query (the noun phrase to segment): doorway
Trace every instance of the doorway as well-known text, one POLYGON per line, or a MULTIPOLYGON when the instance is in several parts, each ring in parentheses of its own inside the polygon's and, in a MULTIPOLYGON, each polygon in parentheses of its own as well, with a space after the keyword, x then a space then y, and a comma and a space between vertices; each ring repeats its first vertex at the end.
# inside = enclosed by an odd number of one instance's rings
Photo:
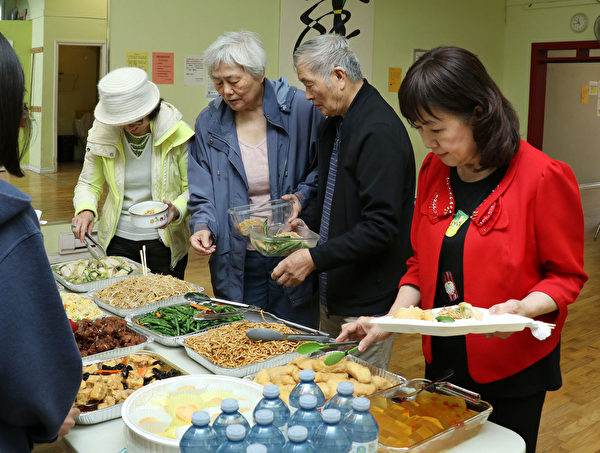
POLYGON ((98 81, 105 72, 104 57, 104 44, 92 43, 57 42, 56 46, 55 103, 54 133, 55 139, 55 159, 57 172, 73 170, 79 172, 84 158, 86 134, 93 122, 93 111, 98 99, 97 90, 98 81))

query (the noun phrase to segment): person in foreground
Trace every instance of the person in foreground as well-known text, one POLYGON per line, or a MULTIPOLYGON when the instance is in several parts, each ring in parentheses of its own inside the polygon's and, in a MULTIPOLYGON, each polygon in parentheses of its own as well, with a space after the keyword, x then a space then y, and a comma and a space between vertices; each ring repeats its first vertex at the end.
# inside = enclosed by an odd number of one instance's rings
POLYGON ((108 254, 122 256, 140 262, 140 249, 145 245, 147 249, 147 265, 152 272, 172 275, 183 280, 186 267, 189 235, 187 202, 188 198, 187 165, 189 141, 194 132, 182 119, 182 114, 172 105, 162 100, 157 85, 147 80, 147 73, 140 68, 125 67, 113 70, 102 78, 98 85, 100 99, 95 109, 95 120, 87 140, 85 160, 74 194, 75 216, 72 221, 72 231, 82 242, 91 231, 98 214, 98 204, 106 183, 108 190, 98 227, 98 240, 108 254), (152 200, 162 201, 168 205, 168 223, 159 229, 139 229, 131 223, 129 208, 136 203, 152 200))
MULTIPOLYGON (((419 132, 425 146, 431 150, 421 167, 411 233, 414 256, 409 259, 407 274, 402 278, 396 300, 388 314, 392 315, 401 308, 420 305, 424 310, 465 301, 496 314, 511 313, 557 324, 550 337, 542 341, 533 337, 529 329, 512 334, 472 335, 449 337, 423 336, 423 350, 426 361, 426 378, 433 380, 449 368, 455 371, 451 382, 480 393, 494 407, 490 420, 515 431, 523 437, 530 453, 534 453, 545 393, 560 388, 560 337, 570 303, 574 302, 587 278, 583 268, 584 223, 577 181, 568 165, 552 159, 519 138, 518 116, 476 56, 461 48, 443 47, 430 50, 409 69, 399 91, 400 111, 419 132)), ((390 335, 361 317, 356 322, 344 325, 338 340, 361 339, 359 351, 390 335)))
MULTIPOLYGON (((406 270, 406 261, 411 253, 409 236, 414 199, 415 167, 413 150, 406 131, 399 117, 373 86, 363 78, 358 60, 345 37, 335 34, 327 34, 312 38, 301 45, 293 56, 299 80, 306 86, 307 97, 328 119, 320 130, 317 143, 319 180, 318 196, 309 202, 301 217, 321 237, 317 247, 294 252, 274 269, 271 277, 284 286, 295 286, 316 270, 319 274, 319 294, 321 310, 321 329, 334 336, 338 336, 342 324, 362 315, 381 315, 390 308, 396 295, 398 282, 406 270)), ((387 368, 394 339, 390 339, 360 356, 374 365, 387 368)))
MULTIPOLYGON (((79 413, 78 409, 71 409, 81 382, 82 364, 80 355, 48 262, 37 217, 30 203, 31 198, 7 182, 0 179, 0 282, 2 306, 0 313, 0 348, 3 354, 2 390, 0 394, 0 451, 15 453, 31 451, 34 442, 50 442, 67 433, 79 413)), ((13 176, 23 176, 19 163, 19 126, 23 112, 24 78, 21 66, 9 42, 0 33, 0 164, 13 176)))
POLYGON ((266 54, 258 36, 249 31, 223 33, 204 51, 208 71, 220 96, 209 104, 200 114, 196 122, 196 136, 191 145, 188 171, 190 184, 191 245, 200 255, 208 255, 213 289, 216 296, 258 306, 282 318, 313 327, 318 326, 318 306, 314 303, 312 282, 308 281, 298 288, 284 289, 270 279, 270 274, 281 258, 261 256, 251 245, 248 238, 234 229, 227 212, 229 208, 281 198, 294 201, 294 218, 316 191, 316 156, 312 145, 323 117, 304 97, 303 92, 288 84, 287 79, 270 80, 265 77, 266 54))

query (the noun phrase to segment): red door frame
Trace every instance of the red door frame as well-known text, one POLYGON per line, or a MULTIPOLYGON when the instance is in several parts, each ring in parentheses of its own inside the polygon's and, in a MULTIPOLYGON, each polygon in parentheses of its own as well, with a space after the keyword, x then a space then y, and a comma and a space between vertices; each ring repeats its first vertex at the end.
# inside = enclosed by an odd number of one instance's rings
POLYGON ((530 78, 529 107, 528 118, 527 141, 536 148, 542 149, 543 145, 544 119, 546 88, 546 83, 547 63, 597 62, 600 62, 600 56, 589 56, 589 50, 592 49, 600 48, 600 43, 597 41, 576 41, 574 42, 556 42, 532 43, 530 78), (564 50, 567 49, 572 49, 576 50, 576 55, 571 57, 548 57, 548 51, 553 50, 564 50))

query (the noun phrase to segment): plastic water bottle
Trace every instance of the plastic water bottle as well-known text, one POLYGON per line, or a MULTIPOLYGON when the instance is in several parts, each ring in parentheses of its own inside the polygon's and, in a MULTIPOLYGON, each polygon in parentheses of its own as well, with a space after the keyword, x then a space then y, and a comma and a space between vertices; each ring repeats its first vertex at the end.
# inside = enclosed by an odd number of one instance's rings
POLYGON ((250 425, 243 415, 239 411, 239 406, 238 401, 232 398, 226 398, 221 403, 221 414, 219 414, 213 423, 213 428, 217 434, 219 441, 223 443, 226 439, 226 429, 228 425, 235 424, 241 424, 245 428, 246 432, 250 430, 250 425))
POLYGON ((303 426, 308 430, 308 439, 311 440, 316 430, 322 423, 321 413, 316 409, 317 401, 316 397, 313 395, 302 395, 300 398, 300 408, 290 418, 289 427, 298 425, 303 426))
POLYGON ((339 410, 335 409, 327 409, 322 411, 322 415, 323 424, 316 430, 311 441, 319 452, 334 453, 347 453, 351 450, 352 443, 346 430, 341 423, 341 414, 339 410))
POLYGON ((259 443, 265 445, 267 448, 268 453, 280 453, 285 443, 285 437, 277 427, 273 423, 273 411, 266 409, 261 409, 255 413, 255 424, 251 429, 246 439, 251 443, 259 443))
POLYGON ((323 409, 336 409, 340 410, 342 419, 343 420, 348 413, 352 410, 352 404, 353 398, 354 386, 351 382, 343 381, 338 383, 337 390, 337 394, 332 397, 326 404, 323 409))
POLYGON ((300 425, 290 426, 288 433, 288 440, 283 449, 281 453, 316 453, 315 449, 308 439, 308 430, 303 426, 300 425))
POLYGON ((321 408, 325 402, 325 397, 322 391, 314 381, 315 377, 315 374, 313 370, 301 370, 299 373, 299 377, 300 381, 292 390, 289 397, 289 407, 292 414, 299 408, 299 400, 302 395, 309 394, 314 395, 317 399, 317 408, 321 408))
POLYGON ((210 417, 208 413, 204 411, 198 411, 193 413, 192 418, 192 424, 185 432, 180 441, 179 445, 181 453, 215 453, 220 444, 217 434, 210 426, 210 417))
POLYGON ((270 384, 263 387, 263 398, 257 404, 253 412, 254 421, 256 418, 256 411, 263 409, 270 409, 273 413, 273 424, 280 429, 281 432, 286 436, 287 429, 290 416, 290 411, 284 401, 279 397, 280 393, 280 388, 276 385, 270 384))
POLYGON ((265 445, 257 443, 253 443, 248 446, 246 450, 246 453, 267 453, 267 448, 265 445))
POLYGON ((250 443, 245 439, 246 435, 246 428, 240 424, 232 424, 227 426, 226 431, 226 441, 221 444, 217 450, 217 453, 245 453, 250 443))
POLYGON ((367 398, 357 397, 352 403, 352 410, 349 415, 345 418, 343 424, 348 433, 352 443, 352 448, 351 452, 370 453, 377 453, 378 445, 379 427, 373 415, 369 412, 370 406, 370 402, 367 398))

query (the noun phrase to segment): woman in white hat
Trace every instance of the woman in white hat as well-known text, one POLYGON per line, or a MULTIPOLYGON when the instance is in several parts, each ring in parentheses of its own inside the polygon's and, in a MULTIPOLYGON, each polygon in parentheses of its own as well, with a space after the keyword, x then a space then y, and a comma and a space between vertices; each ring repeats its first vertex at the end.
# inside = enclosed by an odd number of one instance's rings
POLYGON ((84 165, 75 189, 74 199, 75 215, 72 222, 72 232, 83 242, 86 233, 90 234, 98 215, 98 203, 106 184, 108 189, 98 226, 98 239, 109 255, 118 255, 139 261, 141 246, 146 245, 148 267, 155 273, 169 274, 183 279, 187 260, 189 229, 187 219, 188 182, 187 177, 188 143, 194 132, 182 119, 182 114, 172 105, 162 100, 157 86, 148 80, 146 72, 138 68, 124 67, 110 72, 99 81, 98 88, 100 99, 95 109, 95 120, 88 136, 84 165), (168 223, 160 229, 140 229, 133 226, 128 209, 134 204, 150 200, 162 201, 168 205, 168 223))

